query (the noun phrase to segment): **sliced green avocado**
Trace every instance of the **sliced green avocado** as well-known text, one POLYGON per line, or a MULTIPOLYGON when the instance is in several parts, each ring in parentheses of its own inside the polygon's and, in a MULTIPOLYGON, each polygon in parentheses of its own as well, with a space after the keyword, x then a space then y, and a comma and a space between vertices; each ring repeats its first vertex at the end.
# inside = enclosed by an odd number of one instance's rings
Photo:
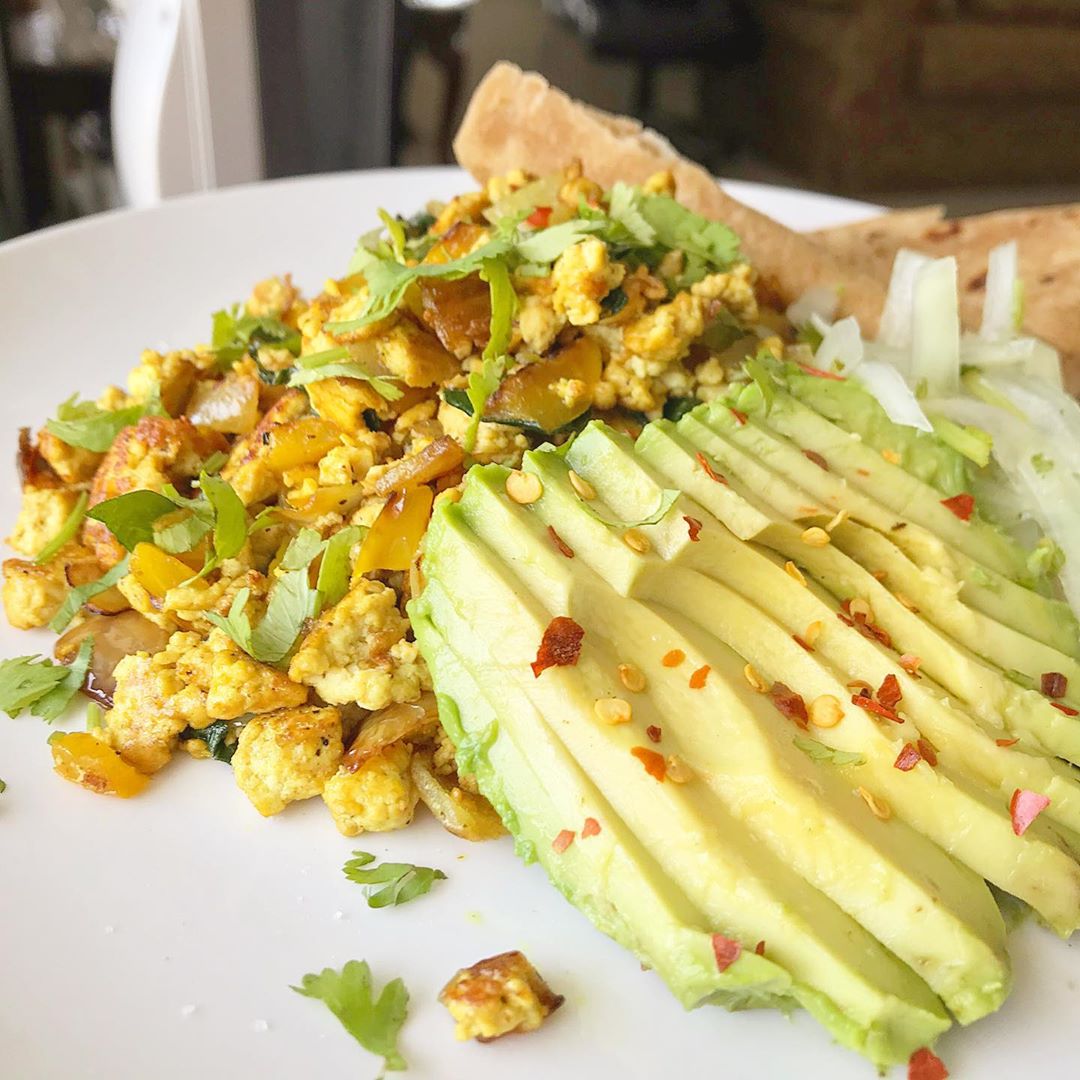
POLYGON ((514 837, 516 850, 528 861, 539 861, 557 888, 599 928, 656 970, 686 1008, 712 1001, 731 1009, 762 1007, 790 1008, 798 1003, 800 990, 778 964, 752 953, 725 971, 719 971, 705 917, 659 868, 523 695, 498 714, 474 677, 431 619, 429 599, 420 598, 409 605, 412 624, 439 689, 438 702, 440 721, 456 746, 459 766, 473 776, 514 837), (556 854, 551 842, 567 826, 578 834, 587 817, 595 821, 600 831, 556 854))
POLYGON ((899 516, 921 525, 952 546, 994 570, 1020 583, 1029 579, 1028 552, 976 513, 968 520, 963 520, 943 504, 938 492, 898 465, 886 460, 881 453, 862 443, 858 436, 844 430, 784 392, 777 390, 767 414, 763 404, 754 413, 751 421, 768 427, 794 442, 802 450, 817 454, 853 487, 871 495, 899 516))
MULTIPOLYGON (((648 853, 708 921, 709 930, 743 942, 764 941, 766 954, 812 991, 803 1001, 838 1039, 857 1048, 880 1066, 905 1060, 913 1050, 933 1040, 948 1024, 946 1013, 926 985, 843 912, 743 831, 702 783, 657 782, 631 751, 638 745, 647 750, 650 741, 632 725, 605 725, 596 720, 594 701, 620 687, 613 664, 600 662, 587 647, 574 667, 552 667, 536 678, 529 667, 553 613, 530 594, 513 571, 533 560, 544 533, 535 534, 529 548, 518 548, 510 537, 498 537, 498 552, 482 542, 475 533, 470 494, 485 473, 500 482, 500 470, 473 471, 462 503, 441 510, 425 544, 425 612, 483 690, 499 718, 515 711, 523 694, 648 853), (459 584, 468 581, 468 600, 461 598, 459 584), (504 613, 512 609, 515 616, 508 626, 504 613), (831 1026, 839 1015, 847 1017, 840 1026, 831 1026)), ((562 583, 551 590, 553 601, 568 601, 562 583)), ((559 610, 584 619, 575 603, 559 610)), ((519 822, 529 810, 514 805, 519 822)))
MULTIPOLYGON (((783 568, 734 537, 701 506, 688 512, 706 524, 694 543, 675 508, 661 524, 641 528, 652 542, 653 554, 638 556, 589 515, 571 515, 562 507, 559 535, 619 591, 619 583, 632 583, 628 595, 672 607, 742 654, 770 681, 786 683, 809 701, 827 693, 842 702, 851 698, 844 684, 853 676, 832 670, 817 653, 806 652, 792 637, 820 620, 833 648, 844 653, 843 671, 858 677, 868 641, 853 629, 846 628, 812 591, 797 587, 783 568), (621 567, 625 554, 635 557, 641 569, 633 576, 621 567), (764 605, 771 619, 753 604, 764 605)), ((1039 821, 1022 837, 1014 836, 1005 799, 998 792, 973 800, 940 769, 919 766, 905 773, 893 766, 904 743, 919 736, 907 728, 914 720, 879 727, 864 710, 851 707, 840 725, 822 732, 822 740, 845 751, 864 751, 874 791, 886 796, 901 817, 996 885, 1028 901, 1062 934, 1080 926, 1080 868, 1061 847, 1064 831, 1039 821)), ((610 433, 591 425, 567 453, 565 461, 590 482, 615 513, 628 517, 653 504, 662 485, 651 479, 643 464, 627 450, 622 468, 616 473, 609 458, 603 473, 590 471, 591 445, 602 440, 629 445, 610 433), (637 491, 637 510, 629 498, 637 491)), ((527 468, 541 467, 546 496, 534 507, 543 516, 557 497, 567 503, 577 496, 557 471, 568 467, 559 457, 530 456, 527 468)))
POLYGON ((666 442, 679 437, 714 460, 741 497, 769 506, 788 520, 810 520, 819 506, 828 517, 843 508, 851 519, 883 534, 917 565, 941 574, 946 581, 960 581, 959 599, 984 614, 1071 657, 1080 657, 1080 629, 1068 604, 1043 596, 983 566, 915 523, 901 519, 866 493, 856 490, 843 479, 806 456, 796 445, 752 423, 740 424, 726 407, 713 405, 686 416, 675 429, 658 421, 642 433, 642 451, 647 457, 654 442, 666 442))
POLYGON ((898 454, 904 469, 947 496, 970 490, 969 465, 964 456, 932 434, 892 422, 876 399, 851 378, 840 381, 805 373, 794 364, 777 364, 774 370, 789 393, 805 405, 847 431, 857 433, 864 444, 880 452, 886 450, 898 454))
MULTIPOLYGON (((859 678, 877 686, 892 673, 904 689, 906 706, 918 728, 953 766, 997 789, 1006 801, 1017 787, 1042 792, 1051 798, 1048 816, 1073 830, 1080 831, 1080 782, 1070 767, 1042 754, 1073 756, 1080 752, 1080 725, 1031 692, 1025 692, 990 670, 1009 727, 1003 727, 996 712, 979 707, 980 721, 948 700, 945 690, 925 677, 925 671, 938 668, 950 687, 970 659, 896 599, 873 575, 833 544, 818 548, 803 544, 798 527, 776 520, 755 532, 758 542, 797 564, 808 576, 826 583, 836 597, 861 596, 870 603, 879 625, 894 635, 899 652, 928 658, 917 680, 897 662, 896 656, 855 635, 844 636, 842 653, 830 657, 848 678, 859 678), (999 746, 997 740, 1011 737, 1014 729, 1038 754, 1025 753, 1022 747, 999 746), (911 642, 899 646, 903 634, 911 634, 911 642)), ((665 483, 674 484, 718 516, 730 516, 733 489, 712 482, 691 453, 669 439, 641 437, 636 446, 665 483)), ((834 626, 838 606, 829 596, 819 596, 830 608, 820 616, 826 628, 834 626)), ((806 622, 793 619, 787 625, 795 633, 805 633, 806 622)), ((828 633, 818 650, 828 652, 836 637, 828 633)), ((848 524, 833 529, 834 538, 859 527, 848 524)), ((876 542, 888 543, 875 532, 862 530, 876 542)), ((978 685, 978 673, 969 673, 968 679, 978 685)), ((695 555, 697 548, 684 547, 684 554, 695 555)), ((600 441, 590 433, 586 445, 600 441)), ((774 611, 785 612, 782 603, 774 611)))
MULTIPOLYGON (((688 761, 727 809, 784 860, 861 923, 922 975, 963 1023, 999 1007, 1008 986, 1002 926, 996 906, 980 877, 962 869, 929 841, 903 825, 879 822, 851 795, 859 777, 819 767, 794 744, 795 730, 743 677, 744 660, 719 644, 709 653, 712 675, 700 692, 688 688, 685 672, 664 668, 656 640, 690 654, 692 644, 650 607, 618 596, 576 558, 568 561, 546 542, 543 498, 534 516, 518 514, 503 493, 496 477, 479 477, 468 495, 468 514, 482 538, 514 548, 538 547, 534 557, 515 566, 520 579, 550 608, 565 604, 589 614, 583 625, 609 672, 628 662, 646 675, 647 691, 633 696, 635 726, 661 732, 657 746, 688 761), (619 656, 607 655, 606 642, 618 641, 619 656)), ((545 470, 562 466, 550 455, 530 455, 527 467, 545 470)), ((561 519, 555 512, 549 520, 555 528, 561 519)))

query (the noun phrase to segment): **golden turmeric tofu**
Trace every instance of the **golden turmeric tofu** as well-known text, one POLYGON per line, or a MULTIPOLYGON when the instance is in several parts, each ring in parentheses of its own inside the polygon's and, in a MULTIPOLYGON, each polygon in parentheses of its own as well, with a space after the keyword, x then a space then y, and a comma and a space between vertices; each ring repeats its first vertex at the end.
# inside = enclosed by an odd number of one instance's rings
POLYGON ((563 997, 554 993, 521 951, 512 951, 482 960, 470 967, 459 970, 441 991, 439 999, 455 1019, 455 1035, 458 1040, 476 1039, 481 1042, 488 1042, 512 1033, 523 1033, 536 1030, 550 1014, 563 1003, 563 997))
POLYGON ((291 680, 284 672, 251 658, 220 629, 214 629, 209 636, 204 647, 210 652, 210 669, 207 687, 206 712, 213 719, 233 720, 248 713, 264 713, 277 709, 298 707, 307 701, 309 690, 291 680))
POLYGON ((382 832, 403 828, 412 821, 419 795, 410 775, 412 749, 408 743, 396 742, 370 755, 353 770, 343 766, 326 783, 321 794, 340 833, 345 836, 354 836, 364 832, 382 832))
POLYGON ((19 629, 31 629, 47 625, 58 612, 70 587, 66 581, 64 561, 56 558, 40 566, 30 561, 10 559, 3 562, 3 587, 2 596, 6 617, 12 626, 19 629))
POLYGON ((404 639, 410 625, 397 609, 397 596, 394 590, 379 582, 362 578, 339 603, 321 616, 292 659, 288 675, 293 681, 313 687, 323 700, 333 704, 355 703, 370 710, 380 709, 394 702, 409 702, 418 700, 422 691, 431 688, 430 675, 415 643, 404 639))
POLYGON ((56 535, 75 506, 79 496, 77 491, 61 487, 43 488, 27 487, 23 490, 20 510, 12 533, 6 541, 14 550, 29 556, 36 556, 56 535))
POLYGON ((406 386, 425 387, 446 382, 460 372, 460 362, 446 350, 435 335, 427 332, 408 319, 402 319, 386 333, 378 338, 374 342, 380 361, 391 375, 401 380, 406 386))
POLYGON ((343 753, 341 716, 337 709, 309 706, 300 708, 285 708, 255 717, 247 723, 240 735, 232 763, 237 784, 262 815, 269 816, 281 812, 289 803, 318 796, 337 769, 343 753))
POLYGON ((78 484, 90 482, 104 455, 100 453, 67 444, 44 427, 37 435, 37 448, 42 457, 65 484, 78 484))
POLYGON ((584 326, 598 322, 602 315, 600 301, 623 281, 626 269, 622 264, 609 262, 607 244, 594 237, 588 237, 566 249, 555 263, 552 272, 553 295, 552 300, 555 313, 564 316, 573 326, 584 326))
POLYGON ((173 351, 163 354, 153 350, 144 350, 140 358, 140 362, 128 375, 128 390, 133 402, 144 403, 149 400, 155 392, 159 393, 163 406, 170 416, 176 416, 183 412, 187 404, 199 374, 200 364, 195 354, 189 351, 173 351))

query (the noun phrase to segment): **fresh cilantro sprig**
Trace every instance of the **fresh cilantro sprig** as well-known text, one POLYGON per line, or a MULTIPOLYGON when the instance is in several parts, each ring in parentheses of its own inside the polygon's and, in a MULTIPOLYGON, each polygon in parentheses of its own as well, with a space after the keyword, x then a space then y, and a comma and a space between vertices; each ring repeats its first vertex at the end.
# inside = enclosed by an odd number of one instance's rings
POLYGON ((212 346, 220 369, 228 369, 246 353, 256 359, 259 346, 267 345, 286 349, 296 356, 301 350, 301 336, 299 332, 278 319, 272 317, 241 314, 240 305, 235 305, 230 309, 224 309, 214 312, 212 326, 212 346))
POLYGON ((204 742, 212 759, 225 763, 231 763, 239 742, 228 738, 233 729, 232 722, 225 720, 218 720, 203 728, 186 727, 179 736, 181 742, 193 739, 198 739, 204 742))
POLYGON ((368 868, 377 858, 369 852, 353 851, 353 858, 344 863, 343 872, 350 881, 366 886, 365 894, 369 908, 378 908, 401 905, 429 892, 436 880, 446 880, 446 874, 437 869, 406 863, 383 863, 378 866, 368 868))
POLYGON ((59 634, 66 628, 77 613, 90 599, 116 585, 128 572, 129 556, 125 556, 121 561, 96 580, 69 589, 60 608, 49 624, 49 628, 59 634))
POLYGON ((814 761, 829 763, 837 766, 852 765, 863 765, 867 759, 862 754, 835 749, 812 739, 796 736, 793 740, 794 745, 814 761))
POLYGON ((93 646, 92 634, 83 639, 73 663, 69 666, 36 656, 23 656, 0 662, 0 709, 14 719, 26 709, 51 724, 63 713, 83 683, 91 658, 93 646))
POLYGON ((92 401, 79 402, 77 393, 60 404, 55 418, 46 421, 45 428, 66 444, 95 452, 105 452, 110 448, 121 430, 149 415, 168 416, 162 405, 159 393, 155 392, 144 402, 113 410, 103 409, 92 401))
POLYGON ((86 515, 89 497, 88 493, 82 492, 78 497, 75 504, 56 534, 39 552, 34 561, 36 565, 42 565, 54 557, 68 542, 74 538, 86 515))
POLYGON ((347 346, 339 346, 322 352, 308 354, 299 358, 295 369, 289 378, 288 386, 295 387, 337 377, 357 378, 369 383, 378 394, 388 401, 395 401, 401 398, 404 392, 395 382, 388 378, 372 374, 358 362, 352 359, 352 355, 347 346))
POLYGON ((376 999, 370 969, 366 961, 348 961, 339 972, 327 967, 320 974, 304 974, 300 986, 290 987, 297 993, 323 1002, 337 1018, 345 1029, 359 1044, 372 1053, 383 1057, 385 1071, 403 1071, 407 1064, 397 1048, 397 1039, 406 1018, 409 995, 400 977, 387 983, 376 999))

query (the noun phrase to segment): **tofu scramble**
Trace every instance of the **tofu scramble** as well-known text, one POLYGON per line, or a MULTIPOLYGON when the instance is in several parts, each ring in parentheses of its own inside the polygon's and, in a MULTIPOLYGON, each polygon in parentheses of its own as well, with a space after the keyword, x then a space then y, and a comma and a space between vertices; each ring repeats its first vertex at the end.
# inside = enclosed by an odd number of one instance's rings
POLYGON ((745 377, 743 361, 763 346, 779 356, 786 325, 726 229, 679 206, 670 173, 605 192, 574 164, 539 180, 518 170, 406 220, 380 213, 385 228, 363 237, 347 273, 307 300, 287 275, 259 281, 244 304, 214 315, 212 343, 174 352, 145 351, 122 389, 110 386, 95 403, 68 400, 36 435, 20 434, 21 509, 8 542, 20 556, 3 562, 5 611, 12 626, 56 630, 55 663, 27 657, 5 662, 0 684, 3 708, 56 718, 78 689, 93 701, 87 732, 57 733, 52 740, 57 772, 97 792, 132 796, 179 751, 231 763, 238 784, 261 815, 276 815, 292 802, 321 797, 343 835, 398 829, 410 823, 421 801, 455 834, 481 840, 503 831, 440 727, 431 681, 403 608, 423 580, 418 548, 435 500, 455 498, 465 470, 475 462, 519 466, 523 452, 544 442, 563 443, 595 416, 631 433, 660 414, 673 418, 745 377))

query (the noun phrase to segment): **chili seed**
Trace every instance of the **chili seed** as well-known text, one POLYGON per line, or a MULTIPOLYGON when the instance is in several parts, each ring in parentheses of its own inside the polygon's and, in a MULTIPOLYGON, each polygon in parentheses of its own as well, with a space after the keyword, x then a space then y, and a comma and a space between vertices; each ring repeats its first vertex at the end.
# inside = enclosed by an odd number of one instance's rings
POLYGON ((537 501, 543 495, 543 487, 541 481, 536 475, 519 471, 512 471, 507 478, 505 487, 508 497, 514 502, 520 505, 528 505, 537 501))

